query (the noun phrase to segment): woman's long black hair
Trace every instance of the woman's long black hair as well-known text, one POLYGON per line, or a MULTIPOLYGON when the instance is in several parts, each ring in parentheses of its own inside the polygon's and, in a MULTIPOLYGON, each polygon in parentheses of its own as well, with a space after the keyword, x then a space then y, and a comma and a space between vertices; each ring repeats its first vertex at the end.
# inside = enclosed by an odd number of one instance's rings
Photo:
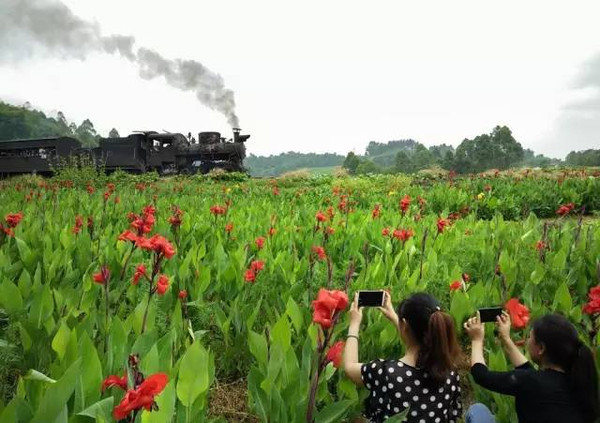
POLYGON ((406 320, 414 337, 420 348, 417 366, 427 369, 433 380, 439 382, 446 378, 449 372, 456 368, 456 363, 461 351, 457 339, 454 320, 448 313, 442 311, 438 301, 428 293, 415 293, 400 303, 397 313, 400 319, 406 320))
POLYGON ((576 328, 564 317, 557 314, 548 314, 536 320, 533 324, 533 332, 536 343, 545 345, 544 358, 550 363, 563 369, 568 374, 573 392, 591 421, 595 421, 599 416, 600 408, 598 386, 598 376, 594 358, 592 351, 580 340, 576 328))

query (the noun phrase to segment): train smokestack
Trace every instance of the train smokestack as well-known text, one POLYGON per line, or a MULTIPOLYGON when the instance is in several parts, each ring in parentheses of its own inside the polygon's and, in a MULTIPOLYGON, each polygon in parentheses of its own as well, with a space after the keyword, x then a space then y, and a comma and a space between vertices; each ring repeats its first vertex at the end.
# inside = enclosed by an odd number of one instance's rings
POLYGON ((233 128, 233 140, 235 143, 240 142, 240 135, 241 129, 239 128, 233 128))

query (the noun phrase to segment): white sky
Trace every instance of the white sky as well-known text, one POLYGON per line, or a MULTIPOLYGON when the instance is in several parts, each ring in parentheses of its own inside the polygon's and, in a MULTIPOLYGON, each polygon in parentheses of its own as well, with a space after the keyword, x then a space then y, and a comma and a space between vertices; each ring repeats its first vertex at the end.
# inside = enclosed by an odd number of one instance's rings
MULTIPOLYGON (((497 124, 510 126, 517 141, 539 153, 563 158, 571 149, 600 148, 600 1, 461 1, 284 1, 102 0, 62 0, 79 17, 98 22, 104 34, 134 35, 138 46, 153 48, 166 57, 195 59, 223 76, 227 86, 235 91, 242 132, 252 134, 247 146, 251 153, 263 155, 289 151, 314 152, 363 153, 368 142, 412 138, 429 145, 447 143, 456 146, 464 139, 488 132, 497 124)), ((0 99, 22 102, 26 100, 50 114, 62 110, 70 121, 90 118, 103 136, 114 126, 123 135, 139 129, 168 130, 181 133, 217 130, 229 138, 231 134, 224 117, 200 104, 193 95, 169 87, 163 80, 141 80, 134 65, 120 58, 97 54, 84 61, 39 57, 15 63, 0 63, 0 99)))

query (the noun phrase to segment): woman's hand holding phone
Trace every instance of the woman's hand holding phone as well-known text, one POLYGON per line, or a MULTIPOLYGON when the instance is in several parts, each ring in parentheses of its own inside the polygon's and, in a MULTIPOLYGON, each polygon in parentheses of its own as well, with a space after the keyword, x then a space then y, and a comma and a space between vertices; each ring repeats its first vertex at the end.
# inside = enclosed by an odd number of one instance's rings
POLYGON ((384 305, 378 308, 388 320, 389 320, 397 327, 399 327, 399 319, 393 307, 390 294, 388 291, 384 291, 384 305))
POLYGON ((498 331, 498 336, 502 339, 506 339, 510 338, 511 321, 510 316, 506 311, 503 311, 501 315, 497 317, 496 323, 496 327, 498 331))
POLYGON ((362 320, 362 307, 358 307, 358 299, 359 293, 357 292, 351 305, 349 312, 349 332, 352 332, 353 334, 357 334, 362 320))

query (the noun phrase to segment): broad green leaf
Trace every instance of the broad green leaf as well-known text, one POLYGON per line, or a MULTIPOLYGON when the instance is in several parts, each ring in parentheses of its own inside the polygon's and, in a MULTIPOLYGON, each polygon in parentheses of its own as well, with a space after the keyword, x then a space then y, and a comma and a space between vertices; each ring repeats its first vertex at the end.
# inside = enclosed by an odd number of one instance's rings
POLYGON ((0 423, 28 423, 31 421, 33 414, 29 404, 23 399, 18 397, 14 397, 7 405, 4 409, 0 415, 0 423))
POLYGON ((250 330, 248 334, 248 338, 249 348, 251 353, 255 357, 259 364, 264 365, 267 363, 267 359, 268 349, 267 342, 263 336, 251 330, 250 330))
POLYGON ((40 381, 50 383, 56 383, 56 380, 53 379, 38 371, 34 369, 31 369, 27 371, 27 372, 23 377, 23 379, 28 380, 40 381))
POLYGON ((32 423, 46 423, 55 421, 63 411, 63 409, 74 392, 78 374, 80 370, 81 360, 78 360, 71 365, 60 379, 56 383, 49 386, 42 399, 31 422, 32 423))
POLYGON ((572 305, 572 299, 567 285, 564 281, 557 289, 554 297, 554 301, 553 306, 554 304, 555 311, 561 312, 567 314, 571 311, 572 305))
POLYGON ((340 422, 348 409, 355 401, 349 400, 342 400, 344 401, 335 402, 328 405, 320 411, 315 415, 315 423, 331 423, 340 422))
POLYGON ((102 367, 97 351, 88 335, 84 332, 80 340, 81 368, 78 377, 76 394, 75 409, 80 410, 86 407, 88 404, 96 402, 100 397, 100 393, 99 388, 103 380, 102 367))
POLYGON ((114 404, 114 399, 111 395, 111 397, 101 400, 91 405, 87 408, 76 415, 91 417, 95 419, 102 418, 109 422, 112 418, 111 414, 114 404))
POLYGON ((473 311, 468 297, 463 291, 460 290, 453 293, 451 302, 450 313, 454 319, 457 326, 457 330, 460 330, 462 328, 465 318, 470 315, 473 311))
POLYGON ((195 341, 187 350, 182 359, 179 368, 177 385, 176 389, 178 398, 184 406, 191 407, 196 399, 203 393, 207 391, 209 387, 209 352, 201 345, 199 341, 195 341))
POLYGON ((271 339, 273 344, 277 344, 281 346, 284 352, 291 347, 291 330, 288 319, 286 315, 282 315, 277 322, 273 327, 271 331, 271 339))
POLYGON ((23 305, 23 300, 19 288, 13 283, 7 280, 3 280, 5 281, 0 285, 0 290, 2 293, 0 296, 0 303, 5 309, 9 314, 14 314, 22 311, 23 305))
POLYGON ((64 357, 68 344, 70 340, 71 331, 63 320, 60 325, 58 330, 52 341, 51 347, 57 354, 60 360, 62 361, 64 357))
POLYGON ((303 314, 300 308, 290 295, 287 302, 286 312, 290 318, 295 329, 298 334, 301 331, 303 326, 304 320, 303 314))
POLYGON ((35 324, 37 328, 41 328, 51 316, 53 309, 53 304, 52 295, 50 289, 47 285, 43 285, 41 291, 34 293, 34 299, 31 306, 29 314, 31 322, 35 324))

